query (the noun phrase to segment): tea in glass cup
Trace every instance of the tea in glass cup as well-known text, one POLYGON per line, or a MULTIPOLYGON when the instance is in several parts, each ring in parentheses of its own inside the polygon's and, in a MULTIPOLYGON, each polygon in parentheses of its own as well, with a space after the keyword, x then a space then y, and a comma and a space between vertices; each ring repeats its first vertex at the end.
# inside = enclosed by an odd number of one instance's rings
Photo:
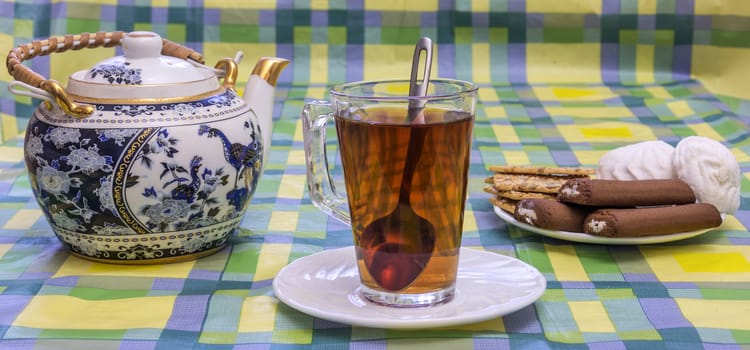
POLYGON ((407 96, 409 81, 357 82, 331 88, 331 101, 306 104, 303 114, 305 148, 308 164, 308 184, 312 201, 321 210, 351 225, 361 281, 360 293, 368 300, 383 305, 405 307, 428 306, 449 301, 454 295, 466 197, 477 87, 471 83, 455 80, 440 79, 431 81, 427 96, 407 96), (346 192, 343 196, 332 183, 325 151, 325 129, 331 119, 335 123, 346 192), (410 109, 410 105, 424 106, 418 110, 410 109), (421 99, 420 104, 413 103, 415 99, 421 99))

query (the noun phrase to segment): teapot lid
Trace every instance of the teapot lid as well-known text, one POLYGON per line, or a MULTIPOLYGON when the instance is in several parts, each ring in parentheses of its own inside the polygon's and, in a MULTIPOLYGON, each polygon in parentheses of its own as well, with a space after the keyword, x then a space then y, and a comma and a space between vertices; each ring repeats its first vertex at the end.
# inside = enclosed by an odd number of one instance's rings
POLYGON ((217 92, 222 89, 214 69, 193 61, 170 56, 162 55, 163 40, 158 34, 151 32, 138 31, 125 34, 121 41, 123 55, 114 57, 101 61, 88 70, 73 73, 68 80, 67 92, 76 100, 86 102, 97 102, 111 100, 142 100, 136 102, 192 100, 209 93, 217 92))

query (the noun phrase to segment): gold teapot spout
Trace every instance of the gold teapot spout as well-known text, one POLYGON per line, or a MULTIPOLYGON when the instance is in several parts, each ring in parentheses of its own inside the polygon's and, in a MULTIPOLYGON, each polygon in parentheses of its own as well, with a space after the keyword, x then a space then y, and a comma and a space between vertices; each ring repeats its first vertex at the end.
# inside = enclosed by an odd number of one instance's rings
POLYGON ((243 97, 257 117, 260 130, 262 136, 264 149, 263 156, 263 164, 266 164, 267 158, 270 150, 271 142, 273 112, 275 87, 280 74, 285 67, 289 64, 289 60, 281 58, 269 57, 261 57, 255 66, 248 80, 243 97))
POLYGON ((271 86, 275 86, 277 82, 279 76, 285 67, 289 64, 289 60, 281 58, 273 57, 261 57, 255 66, 251 74, 254 75, 258 75, 262 79, 269 83, 271 86))

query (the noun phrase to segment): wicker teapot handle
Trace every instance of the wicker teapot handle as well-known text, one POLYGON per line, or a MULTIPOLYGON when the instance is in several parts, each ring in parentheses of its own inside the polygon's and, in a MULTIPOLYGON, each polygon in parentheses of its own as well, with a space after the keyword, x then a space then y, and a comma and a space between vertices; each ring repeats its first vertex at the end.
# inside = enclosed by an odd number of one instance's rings
MULTIPOLYGON (((60 53, 69 50, 79 50, 85 48, 112 47, 120 44, 126 33, 121 31, 110 32, 84 33, 76 35, 67 35, 60 37, 52 37, 42 40, 35 40, 30 43, 17 46, 9 52, 6 61, 6 66, 10 75, 16 80, 24 83, 32 87, 41 89, 52 95, 60 107, 67 113, 80 118, 84 118, 93 113, 94 107, 90 105, 77 103, 72 100, 59 82, 53 79, 47 79, 21 63, 38 56, 48 55, 56 52, 60 53)), ((182 45, 163 39, 162 54, 185 59, 190 59, 199 63, 203 64, 204 60, 201 54, 182 45)))

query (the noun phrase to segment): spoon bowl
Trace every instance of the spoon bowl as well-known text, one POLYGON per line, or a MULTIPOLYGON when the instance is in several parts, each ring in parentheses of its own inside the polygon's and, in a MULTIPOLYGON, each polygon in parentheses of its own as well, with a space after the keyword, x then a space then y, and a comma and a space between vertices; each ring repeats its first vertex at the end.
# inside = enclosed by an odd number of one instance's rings
POLYGON ((373 221, 366 226, 361 236, 360 246, 363 250, 364 263, 373 279, 383 288, 392 291, 400 290, 409 286, 422 272, 433 254, 435 243, 436 231, 433 224, 415 212, 410 203, 411 185, 413 176, 424 141, 426 128, 412 127, 410 141, 399 194, 398 204, 392 212, 373 221))

